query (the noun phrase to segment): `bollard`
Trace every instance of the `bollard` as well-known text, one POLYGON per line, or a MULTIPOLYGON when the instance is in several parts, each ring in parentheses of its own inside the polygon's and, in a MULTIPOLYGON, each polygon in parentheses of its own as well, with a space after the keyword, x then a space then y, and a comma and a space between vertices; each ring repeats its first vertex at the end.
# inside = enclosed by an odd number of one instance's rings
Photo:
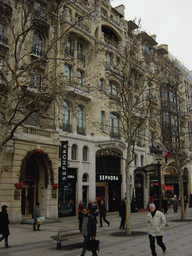
POLYGON ((61 250, 61 241, 57 241, 57 250, 61 250))

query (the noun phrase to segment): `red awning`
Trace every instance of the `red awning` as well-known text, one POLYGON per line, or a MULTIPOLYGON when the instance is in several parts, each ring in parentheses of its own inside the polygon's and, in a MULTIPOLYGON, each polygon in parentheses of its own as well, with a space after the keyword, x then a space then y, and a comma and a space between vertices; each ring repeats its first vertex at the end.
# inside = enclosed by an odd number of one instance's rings
MULTIPOLYGON (((162 184, 161 183, 161 187, 166 190, 174 190, 174 188, 173 187, 162 184)), ((153 183, 153 185, 158 186, 158 183, 153 183)))

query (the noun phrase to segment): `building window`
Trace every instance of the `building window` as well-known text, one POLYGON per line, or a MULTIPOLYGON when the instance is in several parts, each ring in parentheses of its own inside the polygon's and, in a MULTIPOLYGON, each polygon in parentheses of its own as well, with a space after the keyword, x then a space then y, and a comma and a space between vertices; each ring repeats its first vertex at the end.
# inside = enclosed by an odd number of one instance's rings
POLYGON ((104 131, 105 125, 105 112, 103 111, 101 111, 100 121, 101 123, 101 130, 104 131))
POLYGON ((141 166, 144 166, 144 156, 142 154, 141 159, 141 166))
POLYGON ((4 44, 7 44, 8 42, 8 40, 5 36, 5 26, 1 24, 0 25, 0 42, 4 44))
POLYGON ((84 82, 83 71, 77 70, 77 78, 78 88, 84 87, 83 86, 84 82))
POLYGON ((118 92, 117 85, 112 82, 110 82, 109 87, 109 92, 110 96, 109 94, 110 98, 115 99, 117 98, 118 94, 118 92))
POLYGON ((101 79, 99 80, 100 84, 100 91, 103 91, 104 87, 104 83, 103 79, 101 79))
POLYGON ((77 43, 77 58, 82 61, 85 62, 84 49, 84 45, 82 43, 78 42, 77 43))
POLYGON ((117 115, 110 113, 110 136, 114 138, 120 138, 119 133, 119 119, 117 115))
POLYGON ((70 56, 74 56, 73 44, 71 39, 68 39, 65 50, 66 53, 72 55, 70 56))
POLYGON ((74 143, 72 146, 71 153, 71 159, 73 160, 77 160, 77 147, 74 143))
POLYGON ((84 123, 84 115, 83 108, 80 106, 78 106, 77 111, 77 133, 80 134, 85 134, 84 123))
POLYGON ((110 70, 111 68, 111 62, 112 62, 111 58, 111 54, 107 52, 105 55, 105 63, 106 61, 105 68, 106 70, 110 70))
POLYGON ((41 36, 36 33, 33 34, 32 49, 32 53, 38 56, 42 56, 43 52, 43 40, 41 36))
POLYGON ((34 3, 34 13, 35 11, 34 16, 35 18, 39 18, 40 19, 45 17, 45 10, 46 6, 38 1, 36 0, 34 3))
POLYGON ((82 179, 83 182, 87 182, 88 180, 88 174, 86 173, 84 173, 82 179))
POLYGON ((134 162, 135 166, 137 166, 138 161, 138 157, 136 153, 135 155, 134 162))
POLYGON ((42 83, 41 79, 42 80, 41 76, 41 72, 39 70, 33 69, 31 71, 31 78, 30 85, 32 88, 39 89, 39 90, 42 89, 42 83))
POLYGON ((64 67, 64 75, 68 78, 66 79, 71 80, 71 76, 72 70, 71 66, 65 64, 64 67))
POLYGON ((70 116, 70 108, 67 102, 64 101, 63 104, 63 110, 62 125, 62 129, 65 131, 71 131, 70 116))
POLYGON ((83 161, 88 161, 88 150, 87 146, 84 146, 83 149, 83 161))

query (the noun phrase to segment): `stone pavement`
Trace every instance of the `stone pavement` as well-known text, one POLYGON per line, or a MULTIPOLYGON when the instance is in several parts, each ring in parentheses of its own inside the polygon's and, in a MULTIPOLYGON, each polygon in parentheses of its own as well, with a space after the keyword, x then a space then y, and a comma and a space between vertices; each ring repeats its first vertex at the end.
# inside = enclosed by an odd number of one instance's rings
MULTIPOLYGON (((4 248, 4 240, 0 244, 0 255, 13 256, 58 256, 56 255, 65 256, 80 256, 81 252, 83 238, 82 237, 69 241, 62 242, 62 246, 61 250, 56 250, 57 243, 49 237, 53 235, 57 235, 57 230, 62 227, 69 227, 74 226, 78 227, 78 221, 77 217, 67 217, 65 218, 60 218, 61 222, 46 223, 41 226, 41 231, 32 232, 32 225, 26 224, 20 224, 10 225, 10 230, 11 236, 9 236, 9 244, 13 247, 9 248, 4 248)), ((131 227, 133 235, 126 237, 124 235, 124 231, 119 229, 120 219, 117 212, 113 213, 108 213, 107 218, 110 222, 110 227, 105 222, 103 228, 97 228, 97 237, 100 241, 100 249, 99 256, 149 256, 151 255, 150 251, 146 225, 145 223, 147 212, 131 213, 131 227)), ((174 214, 172 209, 169 209, 168 214, 165 215, 167 220, 168 225, 164 231, 164 241, 167 248, 167 256, 192 256, 192 209, 187 208, 186 219, 189 221, 181 222, 179 221, 180 217, 180 212, 174 214)), ((158 256, 164 255, 163 254, 160 247, 156 246, 158 256)), ((91 252, 87 251, 85 256, 92 256, 91 252)))

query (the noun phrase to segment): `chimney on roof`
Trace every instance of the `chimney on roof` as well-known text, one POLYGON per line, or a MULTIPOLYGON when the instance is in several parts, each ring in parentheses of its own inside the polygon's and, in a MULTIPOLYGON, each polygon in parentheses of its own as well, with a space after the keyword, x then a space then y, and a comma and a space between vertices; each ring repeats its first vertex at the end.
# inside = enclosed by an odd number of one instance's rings
POLYGON ((155 41, 156 41, 157 36, 154 34, 150 36, 152 37, 151 38, 155 41))

